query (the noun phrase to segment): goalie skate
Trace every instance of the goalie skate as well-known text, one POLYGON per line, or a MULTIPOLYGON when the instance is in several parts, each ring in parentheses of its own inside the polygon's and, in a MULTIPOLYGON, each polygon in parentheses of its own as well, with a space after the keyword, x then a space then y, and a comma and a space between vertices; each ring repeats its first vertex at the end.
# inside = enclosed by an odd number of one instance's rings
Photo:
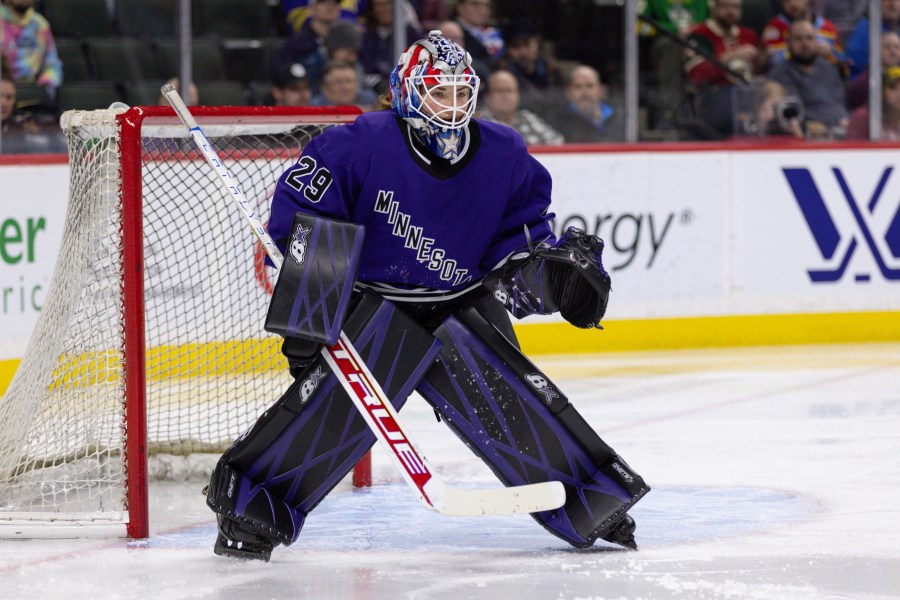
POLYGON ((219 513, 218 518, 218 533, 214 548, 214 554, 221 556, 226 556, 246 560, 262 560, 268 563, 272 551, 278 543, 243 527, 239 522, 219 513))
POLYGON ((638 548, 635 540, 634 533, 636 528, 636 524, 633 518, 626 514, 622 520, 606 534, 600 537, 605 541, 619 545, 630 550, 637 550, 638 548))

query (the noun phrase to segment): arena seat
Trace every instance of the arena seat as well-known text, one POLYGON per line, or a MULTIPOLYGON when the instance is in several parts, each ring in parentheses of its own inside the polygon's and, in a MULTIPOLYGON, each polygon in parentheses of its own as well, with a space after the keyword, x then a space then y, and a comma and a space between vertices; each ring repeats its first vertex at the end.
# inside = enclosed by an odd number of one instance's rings
POLYGON ((41 13, 49 23, 54 37, 95 37, 110 36, 116 34, 106 0, 52 0, 44 2, 41 13))
POLYGON ((198 89, 200 104, 206 106, 242 106, 249 105, 249 100, 248 95, 243 85, 237 82, 221 80, 222 81, 197 81, 196 84, 198 89))
POLYGON ((60 38, 55 40, 58 55, 63 65, 63 78, 64 82, 77 82, 86 81, 92 79, 92 75, 83 45, 80 40, 72 38, 60 38))
POLYGON ((164 82, 163 80, 146 80, 148 81, 129 82, 124 85, 125 101, 132 106, 153 106, 157 105, 161 94, 160 89, 164 82))
MULTIPOLYGON (((192 41, 191 47, 193 80, 218 80, 227 78, 224 61, 220 45, 217 39, 196 37, 192 41)), ((160 65, 164 76, 169 77, 177 75, 179 71, 179 49, 177 40, 159 40, 156 44, 159 55, 160 65)))
POLYGON ((271 13, 268 4, 265 0, 195 0, 196 14, 195 31, 201 35, 217 35, 223 38, 260 38, 270 35, 272 26, 270 17, 271 13))
POLYGON ((94 63, 96 79, 120 82, 163 78, 166 76, 161 71, 150 41, 132 38, 113 38, 103 39, 95 38, 86 41, 88 53, 94 63))
POLYGON ((178 17, 178 0, 116 0, 117 16, 120 31, 123 36, 130 37, 175 37, 178 33, 177 29, 178 17))
POLYGON ((62 111, 75 109, 88 110, 106 108, 113 102, 122 100, 122 96, 116 83, 112 81, 96 81, 79 83, 65 84, 60 87, 58 93, 58 104, 62 111))
POLYGON ((36 84, 16 83, 16 110, 27 110, 46 105, 48 101, 48 97, 43 87, 36 84))
POLYGON ((268 105, 274 102, 271 93, 272 83, 269 81, 254 80, 249 83, 249 87, 251 92, 254 104, 259 105, 268 105))

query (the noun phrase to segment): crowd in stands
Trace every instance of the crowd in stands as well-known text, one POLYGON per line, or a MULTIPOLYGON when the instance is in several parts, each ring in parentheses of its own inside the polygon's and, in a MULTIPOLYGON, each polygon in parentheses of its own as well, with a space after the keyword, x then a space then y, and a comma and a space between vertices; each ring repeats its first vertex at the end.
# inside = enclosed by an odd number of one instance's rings
MULTIPOLYGON (((868 127, 848 129, 852 120, 859 124, 861 111, 868 103, 868 53, 869 25, 863 0, 777 0, 770 16, 754 24, 745 18, 745 4, 755 6, 756 0, 710 0, 707 13, 702 3, 661 0, 650 0, 641 19, 645 35, 649 34, 654 78, 659 84, 650 99, 651 118, 660 129, 677 129, 680 139, 727 139, 740 136, 800 138, 808 140, 868 139, 868 127), (674 46, 681 47, 682 79, 677 81, 672 55, 674 46)), ((900 38, 900 0, 882 0, 882 83, 887 88, 891 82, 888 69, 897 64, 900 38)), ((885 108, 882 139, 895 141, 885 108)))
MULTIPOLYGON (((640 136, 652 140, 725 140, 737 138, 867 139, 869 25, 864 0, 643 0, 639 2, 640 94, 640 136)), ((469 51, 482 82, 479 115, 517 129, 529 144, 624 142, 624 111, 622 105, 622 9, 609 3, 575 0, 556 2, 497 0, 401 0, 403 24, 409 42, 436 28, 469 51)), ((156 103, 160 84, 177 74, 177 0, 0 0, 2 152, 57 152, 65 149, 58 132, 58 118, 63 110, 102 108, 117 100, 133 105, 156 103)), ((353 105, 372 111, 388 88, 390 72, 396 63, 393 40, 395 0, 192 0, 194 93, 202 104, 353 105)), ((883 139, 900 140, 900 0, 882 0, 883 139)))

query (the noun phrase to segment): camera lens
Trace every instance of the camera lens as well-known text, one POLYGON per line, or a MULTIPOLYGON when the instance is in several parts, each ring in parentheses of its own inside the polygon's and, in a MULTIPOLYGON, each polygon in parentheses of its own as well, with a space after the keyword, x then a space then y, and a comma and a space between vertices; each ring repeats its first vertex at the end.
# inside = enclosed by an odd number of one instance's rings
POLYGON ((782 107, 781 114, 782 118, 789 120, 797 118, 799 114, 797 107, 789 104, 782 107))

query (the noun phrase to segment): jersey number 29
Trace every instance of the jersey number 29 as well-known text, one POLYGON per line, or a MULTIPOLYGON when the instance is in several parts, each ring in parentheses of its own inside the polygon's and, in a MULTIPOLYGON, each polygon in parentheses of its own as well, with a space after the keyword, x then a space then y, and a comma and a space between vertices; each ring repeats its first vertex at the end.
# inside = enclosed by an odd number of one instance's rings
POLYGON ((327 168, 323 167, 316 169, 317 165, 316 161, 312 157, 306 156, 300 158, 295 168, 290 171, 285 179, 286 183, 298 192, 302 191, 305 197, 312 203, 317 203, 331 184, 333 179, 331 173, 327 168), (305 186, 300 180, 310 174, 313 174, 305 186))

